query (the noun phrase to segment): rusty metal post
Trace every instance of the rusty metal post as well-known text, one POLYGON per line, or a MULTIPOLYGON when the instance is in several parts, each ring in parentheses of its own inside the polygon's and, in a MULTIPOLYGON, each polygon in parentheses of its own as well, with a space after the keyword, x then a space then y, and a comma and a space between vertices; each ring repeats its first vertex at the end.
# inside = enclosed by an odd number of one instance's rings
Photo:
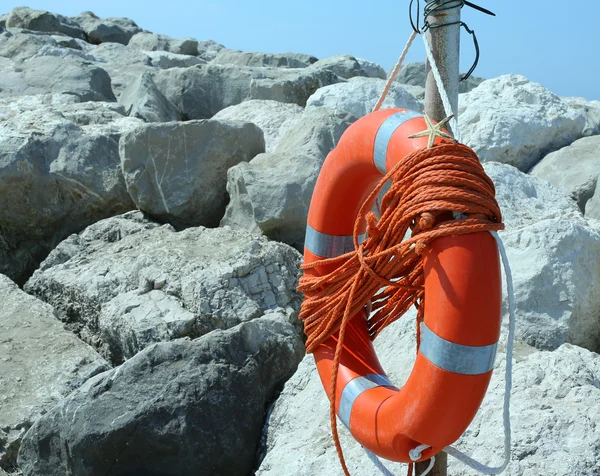
MULTIPOLYGON (((455 1, 456 7, 434 12, 427 19, 432 26, 426 33, 434 57, 449 98, 453 111, 457 111, 458 107, 459 58, 460 34, 460 16, 461 12, 460 1, 455 1), (448 25, 440 27, 434 25, 448 25)), ((425 96, 425 111, 429 117, 436 121, 440 121, 447 116, 438 91, 429 61, 426 67, 427 74, 425 96)), ((427 4, 436 3, 441 4, 441 0, 427 0, 427 4)))
MULTIPOLYGON (((455 8, 437 11, 428 16, 428 21, 434 27, 430 27, 426 33, 430 46, 453 110, 458 111, 459 56, 460 38, 460 20, 461 6, 457 0, 455 8), (436 28, 434 25, 445 25, 449 25, 436 28)), ((433 75, 429 61, 426 67, 427 74, 425 92, 425 111, 429 117, 436 121, 440 121, 447 116, 433 75)), ((447 476, 447 455, 444 451, 436 455, 435 465, 428 476, 447 476)), ((416 476, 421 475, 429 465, 429 460, 415 465, 416 476)), ((428 5, 434 2, 440 4, 441 0, 427 0, 428 5)))

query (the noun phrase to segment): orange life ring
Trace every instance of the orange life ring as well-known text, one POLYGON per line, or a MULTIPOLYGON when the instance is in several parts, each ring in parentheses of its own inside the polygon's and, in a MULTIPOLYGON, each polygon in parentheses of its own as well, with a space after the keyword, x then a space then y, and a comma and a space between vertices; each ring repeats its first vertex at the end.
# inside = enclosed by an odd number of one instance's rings
MULTIPOLYGON (((364 311, 355 315, 346 330, 336 389, 336 413, 359 443, 372 452, 389 460, 409 463, 414 460, 408 453, 421 445, 429 446, 416 461, 428 459, 459 438, 473 419, 485 395, 491 376, 501 324, 501 287, 498 251, 493 237, 487 232, 437 238, 425 252, 424 265, 426 298, 420 346, 412 373, 402 388, 396 388, 387 377, 377 357, 368 334, 364 311)), ((325 161, 315 187, 308 217, 304 257, 305 263, 338 256, 354 249, 352 235, 356 217, 363 202, 381 178, 404 156, 427 145, 427 138, 410 139, 406 137, 426 129, 423 115, 403 109, 386 109, 367 115, 350 126, 325 161)), ((337 339, 335 334, 318 347, 314 354, 320 378, 328 394, 337 339)), ((307 270, 308 275, 319 276, 333 271, 331 263, 307 270)))

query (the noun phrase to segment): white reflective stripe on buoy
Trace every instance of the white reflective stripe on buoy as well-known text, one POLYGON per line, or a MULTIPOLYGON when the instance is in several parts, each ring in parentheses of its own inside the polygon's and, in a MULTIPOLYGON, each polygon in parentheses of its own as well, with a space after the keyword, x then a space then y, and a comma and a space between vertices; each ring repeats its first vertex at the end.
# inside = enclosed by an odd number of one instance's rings
POLYGON ((350 418, 354 402, 364 391, 381 386, 390 387, 396 389, 387 376, 378 374, 369 374, 355 378, 346 384, 341 396, 338 414, 340 419, 349 430, 350 428, 350 418))
MULTIPOLYGON (((331 235, 319 232, 307 224, 304 246, 312 253, 323 258, 333 258, 344 254, 354 250, 353 235, 331 235)), ((362 243, 366 238, 366 232, 358 236, 358 244, 362 243)))
POLYGON ((387 149, 391 138, 396 129, 401 126, 404 122, 417 117, 422 117, 422 114, 409 110, 396 113, 388 117, 381 125, 376 136, 374 150, 374 164, 379 171, 384 175, 387 173, 386 166, 387 149))
POLYGON ((468 346, 454 343, 441 338, 422 323, 421 326, 421 343, 419 348, 419 352, 434 365, 440 368, 454 373, 466 375, 478 375, 486 373, 493 369, 498 343, 484 346, 468 346))

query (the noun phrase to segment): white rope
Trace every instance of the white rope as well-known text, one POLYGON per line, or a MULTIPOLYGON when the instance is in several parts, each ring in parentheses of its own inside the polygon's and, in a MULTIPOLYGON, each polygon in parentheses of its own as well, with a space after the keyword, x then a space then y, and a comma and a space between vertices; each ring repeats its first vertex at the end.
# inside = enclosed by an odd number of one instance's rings
POLYGON ((458 110, 454 111, 452 108, 447 92, 444 85, 438 68, 426 35, 421 35, 424 41, 425 49, 432 71, 438 91, 442 100, 446 116, 450 116, 454 114, 454 116, 450 121, 451 126, 454 137, 458 142, 462 142, 458 124, 458 110))
POLYGON ((385 87, 378 101, 374 107, 372 112, 379 110, 385 99, 397 75, 416 36, 417 32, 413 31, 409 38, 399 59, 392 71, 389 77, 385 87))
POLYGON ((514 343, 515 327, 515 306, 514 291, 511 271, 505 248, 501 239, 495 230, 490 232, 496 241, 501 256, 506 279, 509 311, 509 329, 507 343, 505 378, 505 388, 503 418, 504 431, 505 435, 504 442, 504 461, 502 465, 498 467, 490 467, 480 463, 453 447, 446 447, 444 451, 473 469, 474 469, 485 475, 494 475, 499 474, 504 471, 510 462, 511 451, 510 401, 512 385, 512 359, 514 343))

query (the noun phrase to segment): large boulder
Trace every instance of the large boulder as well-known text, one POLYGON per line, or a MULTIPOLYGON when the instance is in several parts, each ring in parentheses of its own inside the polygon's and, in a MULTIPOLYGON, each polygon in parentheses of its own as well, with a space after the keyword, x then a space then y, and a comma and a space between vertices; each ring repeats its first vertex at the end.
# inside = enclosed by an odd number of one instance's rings
MULTIPOLYGON (((588 201, 586 205, 585 212, 585 217, 593 219, 600 220, 600 187, 596 185, 596 189, 594 195, 588 201)), ((597 178, 600 179, 600 176, 597 178)))
POLYGON ((140 118, 148 122, 163 122, 176 121, 179 119, 179 115, 174 105, 168 101, 158 89, 154 82, 150 73, 144 72, 135 79, 123 92, 119 97, 118 101, 125 109, 129 116, 140 118))
POLYGON ((28 431, 22 443, 18 462, 25 476, 76 474, 80 476, 96 476, 108 474, 181 475, 211 476, 220 474, 243 475, 252 473, 267 405, 294 371, 303 354, 302 342, 292 325, 278 311, 226 331, 217 330, 195 340, 182 339, 149 347, 117 368, 97 376, 63 400, 45 415, 28 431))
MULTIPOLYGON (((38 35, 16 32, 0 32, 0 57, 9 58, 15 62, 19 63, 34 56, 45 46, 52 46, 56 47, 58 44, 55 38, 50 35, 38 35)), ((2 77, 2 89, 6 88, 6 79, 2 77)))
POLYGON ((316 179, 327 154, 333 149, 344 131, 357 118, 341 111, 334 111, 324 108, 311 108, 306 111, 294 129, 283 138, 273 153, 259 155, 251 163, 242 163, 230 169, 227 175, 227 190, 231 198, 221 224, 265 234, 272 239, 285 242, 302 251, 303 247, 307 215, 316 179))
POLYGON ((154 80, 161 91, 178 109, 184 120, 209 118, 224 108, 252 99, 273 100, 285 103, 294 103, 304 107, 309 97, 319 88, 339 81, 338 77, 329 71, 310 67, 299 69, 253 68, 228 65, 219 65, 210 63, 189 68, 174 68, 157 72, 154 76, 154 80))
MULTIPOLYGON (((425 87, 427 75, 426 63, 422 62, 415 62, 413 63, 407 63, 403 65, 398 74, 396 81, 403 84, 421 87, 425 87)), ((463 81, 459 81, 459 93, 465 93, 471 91, 482 83, 486 79, 474 76, 471 76, 463 81)))
MULTIPOLYGON (((596 474, 598 467, 598 445, 600 429, 595 423, 600 416, 600 355, 566 344, 553 352, 537 351, 518 341, 515 354, 511 408, 512 420, 512 451, 511 462, 504 474, 511 476, 537 475, 560 476, 567 474, 582 476, 596 474)), ((272 408, 263 433, 265 457, 257 472, 256 476, 278 476, 284 474, 303 476, 341 474, 341 469, 331 435, 329 420, 329 404, 311 356, 306 356, 272 408)), ((502 410, 504 391, 504 373, 506 356, 502 342, 488 393, 474 421, 457 444, 459 448, 485 464, 498 466, 503 456, 502 410)), ((393 383, 399 387, 405 382, 413 365, 415 351, 414 316, 412 312, 382 332, 375 342, 377 353, 393 383)), ((381 474, 366 455, 364 450, 349 434, 343 424, 338 424, 341 443, 350 473, 356 476, 376 476, 381 474)), ((449 456, 448 473, 457 476, 470 476, 477 473, 449 456)), ((405 474, 407 465, 382 461, 392 474, 405 474)))
POLYGON ((565 192, 576 201, 581 211, 585 211, 585 206, 587 202, 593 195, 596 189, 598 176, 600 172, 600 136, 593 136, 580 139, 570 145, 548 155, 535 165, 529 174, 547 180, 555 186, 565 192))
POLYGON ((121 133, 140 124, 140 120, 125 117, 123 109, 116 104, 98 102, 78 103, 73 95, 46 95, 0 100, 0 120, 3 124, 0 139, 0 207, 0 272, 22 284, 55 245, 68 236, 103 218, 130 210, 134 207, 122 176, 118 146, 121 133))
POLYGON ((477 89, 460 96, 460 128, 463 142, 475 150, 482 161, 496 161, 513 165, 523 171, 528 171, 544 156, 569 144, 581 137, 586 121, 584 116, 572 108, 559 97, 537 83, 532 82, 520 75, 506 75, 483 82, 477 89))
POLYGON ((110 18, 102 19, 98 17, 92 12, 86 11, 77 16, 72 18, 73 21, 80 25, 85 32, 87 41, 93 44, 99 44, 107 42, 114 42, 127 45, 132 37, 134 35, 142 31, 133 20, 126 18, 110 18))
POLYGON ((582 134, 584 136, 600 135, 600 100, 587 101, 586 99, 579 97, 563 97, 562 99, 572 108, 577 111, 584 114, 586 118, 586 124, 582 134))
POLYGON ((0 97, 10 97, 51 93, 56 94, 70 94, 76 96, 81 102, 88 101, 110 101, 115 99, 111 86, 111 79, 105 70, 91 63, 75 57, 40 56, 32 58, 24 62, 17 68, 8 64, 0 64, 0 72, 4 73, 0 79, 0 97))
POLYGON ((89 227, 79 235, 72 235, 54 250, 26 284, 25 289, 54 306, 59 316, 70 328, 114 362, 119 363, 152 343, 187 336, 196 337, 217 329, 225 329, 260 316, 270 310, 281 308, 294 322, 301 296, 295 291, 299 269, 300 255, 287 245, 268 241, 263 237, 252 237, 248 233, 222 228, 215 229, 193 228, 178 233, 169 225, 161 226, 147 219, 139 212, 131 212, 125 215, 101 221, 89 227))
POLYGON ((295 104, 269 100, 249 100, 241 103, 224 109, 218 112, 212 119, 225 120, 234 120, 254 123, 263 131, 265 143, 265 152, 273 152, 282 138, 296 126, 301 117, 304 110, 302 107, 295 104))
POLYGON ((322 59, 313 64, 316 67, 325 69, 331 71, 338 76, 347 79, 355 77, 368 77, 384 79, 386 78, 385 70, 380 66, 366 60, 346 54, 342 54, 322 59))
POLYGON ((192 38, 187 38, 180 40, 174 39, 165 35, 155 34, 148 32, 139 32, 132 37, 128 43, 128 47, 135 49, 146 51, 165 51, 179 54, 195 56, 198 55, 198 41, 192 38))
POLYGON ((258 154, 264 151, 264 138, 261 130, 255 124, 231 121, 221 121, 212 119, 179 123, 147 124, 124 134, 120 143, 121 164, 128 191, 139 209, 159 219, 173 224, 178 227, 205 225, 217 226, 224 213, 227 202, 226 185, 227 170, 238 163, 251 160, 258 154))
POLYGON ((212 40, 203 40, 198 43, 198 57, 206 61, 212 61, 217 55, 225 46, 212 40))
POLYGON ((218 64, 254 67, 266 67, 289 68, 305 68, 317 62, 317 58, 310 55, 291 53, 276 54, 256 52, 246 52, 221 48, 211 62, 218 64))
POLYGON ((542 349, 554 349, 567 342, 586 347, 594 351, 600 351, 600 244, 600 234, 583 217, 575 202, 545 181, 522 173, 510 166, 496 163, 487 163, 484 168, 496 185, 496 197, 503 213, 506 230, 500 234, 506 246, 514 280, 518 322, 517 332, 519 337, 528 343, 542 349))
POLYGON ((57 318, 52 307, 23 292, 8 278, 0 274, 0 370, 0 468, 12 468, 16 463, 17 455, 22 437, 35 421, 54 406, 59 400, 80 386, 89 378, 108 369, 109 365, 98 353, 67 330, 57 318))
MULTIPOLYGON (((381 79, 356 77, 347 82, 335 84, 318 89, 307 101, 306 108, 322 107, 346 112, 360 118, 371 112, 379 99, 385 87, 386 81, 381 79)), ((424 108, 418 101, 399 84, 392 84, 387 96, 381 108, 405 108, 420 112, 424 108)))
POLYGON ((146 51, 145 53, 150 59, 151 66, 163 69, 176 68, 184 68, 193 66, 199 64, 205 64, 207 61, 195 56, 185 55, 163 51, 146 51))
POLYGON ((40 10, 36 10, 26 7, 16 7, 11 11, 6 20, 6 27, 11 28, 19 28, 38 32, 51 33, 61 33, 68 36, 76 38, 85 39, 86 37, 84 32, 78 24, 72 20, 56 14, 40 10))

